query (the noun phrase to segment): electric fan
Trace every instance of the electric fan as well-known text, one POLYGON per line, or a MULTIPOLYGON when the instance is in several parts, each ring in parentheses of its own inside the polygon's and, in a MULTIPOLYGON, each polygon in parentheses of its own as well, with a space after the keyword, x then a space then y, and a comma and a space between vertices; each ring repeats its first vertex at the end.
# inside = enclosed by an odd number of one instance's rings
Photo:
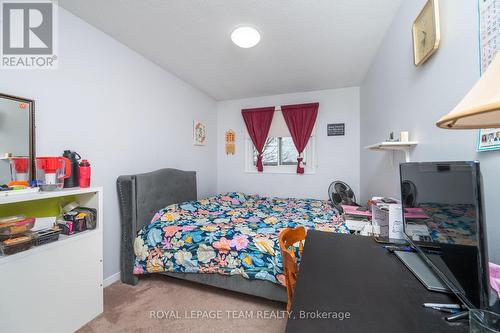
POLYGON ((356 198, 354 192, 349 185, 342 181, 335 181, 330 184, 328 191, 329 197, 333 205, 338 211, 339 213, 343 213, 342 205, 349 205, 360 206, 356 202, 356 198))
POLYGON ((415 207, 417 199, 417 190, 416 185, 412 182, 408 180, 404 180, 406 181, 403 181, 401 186, 402 196, 402 200, 405 208, 406 207, 415 207))

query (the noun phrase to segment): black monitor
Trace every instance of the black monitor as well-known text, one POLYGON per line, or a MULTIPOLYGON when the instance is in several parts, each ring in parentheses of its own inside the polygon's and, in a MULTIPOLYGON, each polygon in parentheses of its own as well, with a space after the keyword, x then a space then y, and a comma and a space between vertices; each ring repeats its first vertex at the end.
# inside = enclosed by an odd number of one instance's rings
POLYGON ((423 259, 468 308, 488 309, 489 282, 486 226, 485 226, 480 168, 479 162, 447 162, 403 163, 400 168, 404 226, 404 235, 423 259))

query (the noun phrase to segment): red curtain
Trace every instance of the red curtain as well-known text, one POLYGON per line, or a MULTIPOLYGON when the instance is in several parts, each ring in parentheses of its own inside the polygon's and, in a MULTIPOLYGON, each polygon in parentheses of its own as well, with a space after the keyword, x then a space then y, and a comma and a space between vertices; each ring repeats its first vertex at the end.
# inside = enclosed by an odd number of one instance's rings
POLYGON ((303 159, 302 154, 308 142, 315 124, 319 107, 319 103, 308 103, 310 104, 289 105, 281 106, 281 110, 286 123, 291 135, 296 148, 299 154, 297 161, 297 173, 302 174, 304 173, 304 169, 301 164, 303 159))
POLYGON ((263 171, 262 155, 264 146, 268 135, 271 124, 275 110, 275 106, 271 107, 267 107, 250 109, 243 109, 242 113, 248 132, 255 147, 258 153, 257 157, 257 161, 256 165, 259 172, 263 171))

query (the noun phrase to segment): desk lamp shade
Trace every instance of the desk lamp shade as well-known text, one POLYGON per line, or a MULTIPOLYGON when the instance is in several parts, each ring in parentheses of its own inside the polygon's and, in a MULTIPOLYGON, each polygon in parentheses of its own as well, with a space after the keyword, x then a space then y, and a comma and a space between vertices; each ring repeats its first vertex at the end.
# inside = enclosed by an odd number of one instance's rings
POLYGON ((437 122, 437 126, 446 129, 468 129, 491 128, 500 128, 500 52, 499 52, 484 74, 468 93, 462 101, 449 113, 437 122))

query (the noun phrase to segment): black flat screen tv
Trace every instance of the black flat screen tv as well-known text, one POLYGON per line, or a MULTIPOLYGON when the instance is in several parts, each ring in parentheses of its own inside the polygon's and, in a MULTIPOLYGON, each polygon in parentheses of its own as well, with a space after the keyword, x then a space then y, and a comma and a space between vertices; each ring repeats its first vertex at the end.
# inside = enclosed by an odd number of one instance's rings
POLYGON ((489 282, 486 225, 484 217, 481 176, 479 162, 472 162, 438 162, 406 163, 400 164, 401 194, 403 209, 404 235, 420 256, 469 309, 477 308, 488 309, 489 282))

